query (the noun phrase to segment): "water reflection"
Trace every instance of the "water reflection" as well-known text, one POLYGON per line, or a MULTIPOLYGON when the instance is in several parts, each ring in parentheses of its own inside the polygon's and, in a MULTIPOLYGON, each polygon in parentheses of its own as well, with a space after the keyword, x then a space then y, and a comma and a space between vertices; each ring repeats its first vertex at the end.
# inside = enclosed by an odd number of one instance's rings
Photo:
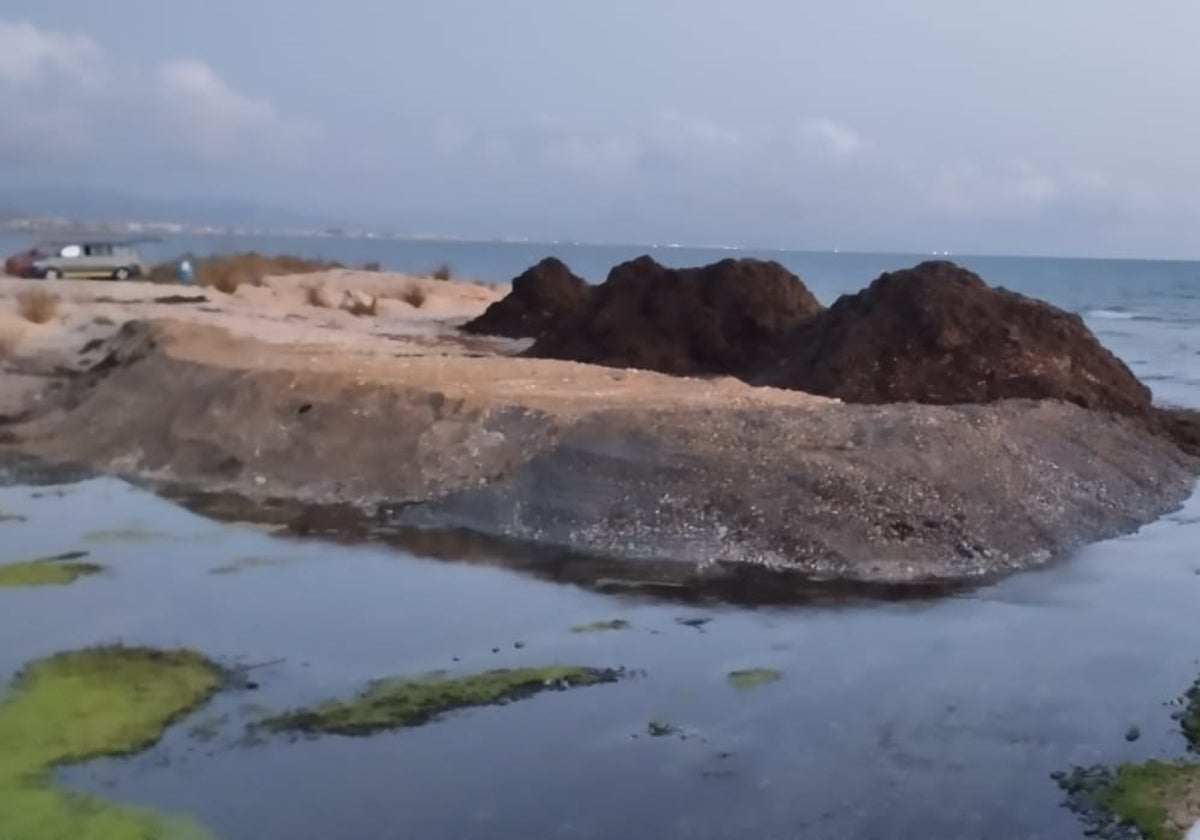
POLYGON ((568 583, 601 592, 693 603, 718 602, 746 605, 822 605, 879 600, 927 600, 949 596, 986 583, 881 583, 818 579, 756 567, 727 564, 698 573, 690 566, 670 561, 628 561, 530 545, 519 541, 485 536, 463 530, 393 526, 386 512, 366 511, 352 505, 312 505, 277 499, 251 503, 238 495, 167 490, 168 497, 185 508, 219 521, 267 524, 277 536, 317 537, 344 545, 380 543, 420 557, 458 563, 504 568, 559 583, 568 583))
POLYGON ((725 837, 886 838, 1061 838, 1081 835, 1049 773, 1064 767, 1179 754, 1178 731, 1161 706, 1193 682, 1200 639, 1196 613, 1200 502, 1122 541, 1093 546, 1067 562, 943 599, 731 604, 714 596, 690 604, 641 592, 600 593, 571 579, 613 575, 612 569, 565 558, 553 574, 538 574, 532 558, 499 557, 501 549, 455 535, 359 533, 367 542, 306 537, 215 521, 118 482, 99 479, 63 488, 0 487, 0 509, 21 518, 0 523, 0 543, 11 560, 86 549, 112 573, 54 590, 0 594, 0 671, 8 675, 34 657, 104 641, 193 646, 227 663, 253 664, 255 689, 224 695, 136 760, 99 762, 63 774, 69 784, 110 797, 194 815, 228 840, 287 838, 725 837), (445 669, 453 673, 551 663, 628 667, 643 675, 623 683, 458 714, 436 725, 368 738, 243 744, 244 724, 269 710, 350 696, 373 678, 445 669), (140 525, 163 536, 130 542, 87 542, 87 533, 140 525), (744 692, 729 684, 730 672, 778 671, 781 679, 744 692), (571 633, 576 625, 621 619, 630 626, 617 632, 571 633), (388 541, 420 537, 408 545, 446 560, 417 557, 388 541), (234 575, 211 573, 246 557, 256 561, 234 575), (651 722, 670 725, 671 736, 649 737, 651 722), (1142 731, 1136 744, 1123 738, 1131 725, 1142 731))

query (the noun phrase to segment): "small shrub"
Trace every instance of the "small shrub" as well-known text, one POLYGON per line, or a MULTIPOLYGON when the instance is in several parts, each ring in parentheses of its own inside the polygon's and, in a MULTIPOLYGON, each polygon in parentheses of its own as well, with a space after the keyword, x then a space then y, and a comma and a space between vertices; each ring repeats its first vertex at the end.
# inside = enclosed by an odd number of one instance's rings
POLYGON ((453 271, 451 267, 448 263, 443 262, 432 271, 430 276, 434 279, 440 281, 450 281, 453 277, 453 271))
POLYGON ((146 274, 144 278, 147 282, 162 284, 176 283, 179 279, 179 261, 161 263, 153 265, 146 274))
POLYGON ((371 272, 378 272, 382 271, 381 263, 377 261, 371 261, 363 264, 362 269, 360 270, 371 272))
POLYGON ((267 276, 307 274, 343 268, 342 263, 308 259, 292 255, 265 256, 256 252, 246 252, 201 258, 197 258, 190 254, 175 260, 157 265, 149 272, 147 279, 153 282, 177 282, 180 262, 184 259, 190 260, 195 272, 195 283, 200 286, 211 287, 230 294, 242 285, 262 286, 267 276))
POLYGON ((32 323, 39 324, 44 324, 52 320, 57 314, 59 301, 59 297, 41 289, 28 289, 20 292, 17 296, 18 311, 21 317, 32 323))
POLYGON ((368 316, 374 316, 377 314, 378 306, 377 298, 373 296, 367 297, 352 296, 347 306, 344 307, 349 313, 357 317, 368 316))
POLYGON ((305 295, 305 299, 308 305, 325 309, 328 305, 328 301, 325 295, 323 287, 316 285, 307 285, 304 287, 305 295))
POLYGON ((20 340, 21 336, 19 332, 15 330, 0 330, 0 362, 13 355, 20 340))
POLYGON ((220 271, 215 272, 211 280, 211 286, 226 294, 234 294, 245 279, 249 277, 247 273, 232 265, 224 266, 220 271))
POLYGON ((413 284, 408 286, 401 294, 400 299, 416 308, 421 308, 427 300, 427 295, 425 291, 421 286, 413 284))

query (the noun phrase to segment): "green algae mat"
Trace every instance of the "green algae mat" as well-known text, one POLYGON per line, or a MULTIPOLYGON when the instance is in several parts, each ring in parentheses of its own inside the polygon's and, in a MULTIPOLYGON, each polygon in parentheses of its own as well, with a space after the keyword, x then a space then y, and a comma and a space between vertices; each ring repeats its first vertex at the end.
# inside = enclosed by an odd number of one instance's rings
POLYGON ((614 619, 574 625, 569 630, 575 634, 581 634, 598 633, 624 630, 628 629, 632 626, 628 621, 621 619, 614 619))
POLYGON ((754 668, 730 672, 727 677, 732 686, 740 690, 747 691, 778 682, 784 678, 781 671, 775 669, 761 668, 754 668))
POLYGON ((60 586, 70 584, 82 577, 98 574, 104 571, 104 567, 97 564, 67 560, 60 558, 46 558, 37 560, 0 565, 0 589, 45 586, 60 586))
MULTIPOLYGON (((1113 769, 1104 767, 1076 768, 1069 774, 1055 774, 1068 794, 1068 803, 1089 825, 1089 833, 1103 837, 1112 823, 1134 826, 1145 840, 1184 840, 1193 824, 1200 820, 1200 764, 1193 760, 1166 761, 1152 760, 1144 763, 1125 763, 1113 769)), ((1176 714, 1190 752, 1200 752, 1200 680, 1182 698, 1182 709, 1176 714)))
POLYGON ((1120 766, 1111 785, 1101 793, 1099 801, 1123 821, 1137 827, 1146 840, 1182 840, 1197 817, 1190 806, 1200 792, 1200 765, 1183 762, 1151 761, 1141 765, 1127 764, 1120 766))
POLYGON ((343 702, 330 702, 308 709, 297 710, 264 720, 259 726, 270 732, 291 731, 310 734, 365 735, 383 730, 424 725, 451 711, 474 707, 501 705, 548 691, 557 691, 618 681, 621 675, 618 670, 555 665, 539 668, 501 669, 452 678, 437 674, 417 679, 395 679, 376 682, 354 700, 343 702))
POLYGON ((218 690, 223 680, 222 669, 192 650, 168 651, 116 646, 64 653, 33 663, 18 675, 0 709, 0 840, 208 840, 212 836, 194 821, 163 817, 147 811, 117 805, 92 796, 59 790, 49 776, 53 768, 102 757, 131 755, 153 746, 172 723, 204 703, 218 690))

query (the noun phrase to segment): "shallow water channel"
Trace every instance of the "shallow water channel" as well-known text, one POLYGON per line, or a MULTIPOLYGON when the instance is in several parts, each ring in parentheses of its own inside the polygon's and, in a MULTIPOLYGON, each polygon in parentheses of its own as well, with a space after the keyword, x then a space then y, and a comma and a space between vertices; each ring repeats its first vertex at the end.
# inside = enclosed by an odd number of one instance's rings
POLYGON ((380 545, 352 546, 274 536, 258 527, 215 523, 115 480, 93 480, 69 486, 0 488, 2 562, 83 549, 108 572, 64 586, 0 591, 0 672, 6 680, 27 662, 59 651, 109 642, 195 648, 225 664, 246 664, 256 688, 226 692, 169 731, 162 743, 131 759, 97 761, 58 773, 65 786, 197 819, 223 840, 442 838, 719 838, 1069 838, 1083 835, 1049 773, 1071 766, 1181 754, 1180 737, 1163 704, 1179 695, 1200 673, 1200 500, 1137 534, 1088 548, 1065 562, 976 591, 933 600, 788 607, 694 605, 601 594, 494 566, 426 560, 380 545), (459 712, 430 725, 367 737, 246 740, 244 725, 265 711, 353 695, 372 679, 445 669, 456 673, 552 663, 628 667, 623 682, 537 696, 514 704, 459 712), (750 689, 733 686, 728 673, 747 668, 779 669, 782 680, 750 689), (613 619, 629 621, 628 629, 575 634, 572 626, 613 619), (1123 737, 1132 725, 1143 733, 1133 744, 1123 737), (652 738, 651 722, 671 730, 652 738))

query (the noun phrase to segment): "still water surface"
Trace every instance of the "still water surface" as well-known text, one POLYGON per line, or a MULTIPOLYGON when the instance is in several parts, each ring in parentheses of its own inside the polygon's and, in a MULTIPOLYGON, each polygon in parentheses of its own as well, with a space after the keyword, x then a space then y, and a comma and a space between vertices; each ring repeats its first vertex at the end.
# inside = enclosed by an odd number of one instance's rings
POLYGON ((214 523, 114 480, 95 480, 57 488, 2 487, 0 509, 27 520, 0 524, 3 552, 14 559, 85 549, 111 572, 64 588, 0 592, 0 674, 55 651, 106 642, 195 647, 226 663, 254 664, 259 690, 227 694, 174 729, 159 746, 131 760, 97 762, 62 773, 67 784, 115 799, 196 816, 224 840, 588 837, 663 838, 1058 838, 1081 836, 1049 774, 1072 764, 1179 755, 1182 743, 1163 703, 1179 695, 1199 672, 1200 501, 1132 536, 1090 547, 1067 561, 972 593, 931 601, 781 608, 684 605, 603 595, 493 567, 421 559, 381 545, 354 546, 280 538, 253 527, 214 523), (269 708, 351 695, 371 678, 444 669, 460 672, 552 662, 627 667, 636 672, 620 684, 545 695, 510 706, 463 712, 430 726, 367 738, 239 744, 244 723, 269 708), (783 681, 744 692, 729 685, 728 672, 754 666, 780 669, 783 681), (575 624, 617 618, 632 622, 626 631, 574 635, 575 624), (670 722, 682 733, 651 739, 650 721, 670 722), (218 732, 212 741, 188 733, 199 723, 218 732), (1122 737, 1132 724, 1144 734, 1132 745, 1122 737), (712 619, 697 629, 678 621, 712 619))
MULTIPOLYGON (((0 510, 27 519, 0 523, 0 563, 84 548, 112 571, 65 588, 0 593, 0 678, 34 658, 103 641, 195 647, 224 662, 254 664, 259 690, 221 696, 150 751, 131 760, 98 762, 62 773, 68 784, 116 799, 196 816, 224 840, 389 840, 393 838, 813 838, 817 840, 1011 840, 1081 836, 1049 774, 1072 765, 1180 755, 1183 745, 1163 703, 1176 697, 1200 674, 1200 500, 1134 535, 1091 547, 1052 567, 973 592, 938 600, 760 608, 685 605, 602 595, 493 566, 427 560, 384 546, 288 540, 252 527, 214 523, 117 481, 98 480, 60 488, 0 487, 0 510), (622 683, 542 696, 512 706, 459 713, 436 725, 369 738, 239 744, 245 722, 270 709, 351 695, 373 678, 448 669, 456 672, 553 663, 628 667, 637 673, 622 683), (738 692, 726 679, 732 669, 781 669, 782 682, 738 692), (581 635, 568 632, 576 624, 617 618, 632 622, 629 631, 581 635), (668 722, 682 731, 669 737, 649 738, 650 721, 668 722), (218 736, 208 741, 188 733, 198 723, 218 736), (1133 744, 1123 736, 1135 724, 1144 735, 1133 744), (712 619, 698 629, 677 620, 712 619)), ((988 280, 1074 310, 1153 390, 1158 401, 1200 408, 1200 263, 961 257, 988 280)), ((227 249, 303 253, 414 272, 447 259, 464 275, 504 281, 547 253, 557 253, 592 281, 646 248, 313 240, 163 243, 160 256, 227 249)), ((801 275, 825 303, 921 256, 769 252, 801 275)), ((739 252, 657 248, 655 257, 670 265, 700 264, 739 252)))

